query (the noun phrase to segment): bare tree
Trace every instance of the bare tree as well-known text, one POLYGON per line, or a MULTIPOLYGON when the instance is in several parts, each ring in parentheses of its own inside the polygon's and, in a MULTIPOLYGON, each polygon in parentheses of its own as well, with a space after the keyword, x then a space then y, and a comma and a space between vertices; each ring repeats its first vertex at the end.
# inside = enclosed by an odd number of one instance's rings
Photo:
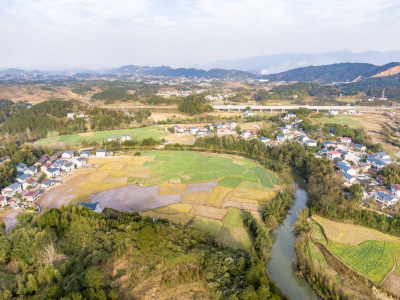
POLYGON ((50 242, 45 245, 41 256, 42 264, 45 265, 51 265, 55 259, 57 254, 56 255, 56 250, 54 246, 53 242, 50 242))

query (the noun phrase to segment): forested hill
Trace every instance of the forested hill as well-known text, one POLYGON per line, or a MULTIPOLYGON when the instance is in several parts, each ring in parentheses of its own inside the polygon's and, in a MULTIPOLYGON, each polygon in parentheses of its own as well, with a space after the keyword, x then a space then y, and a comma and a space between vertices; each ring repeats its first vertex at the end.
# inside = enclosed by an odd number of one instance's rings
POLYGON ((395 75, 400 73, 400 63, 391 63, 381 66, 377 66, 372 64, 362 63, 338 63, 340 64, 335 64, 319 66, 312 66, 299 68, 276 74, 267 75, 266 78, 272 81, 289 81, 310 82, 321 83, 346 82, 359 81, 374 77, 379 77, 395 75))
POLYGON ((212 69, 208 71, 200 69, 190 68, 180 68, 174 69, 168 66, 152 67, 143 67, 131 65, 123 66, 119 68, 113 69, 108 72, 111 74, 127 75, 146 76, 154 76, 177 77, 186 77, 191 78, 195 77, 200 78, 208 78, 223 79, 227 78, 238 79, 254 78, 258 76, 257 75, 247 72, 236 70, 212 69))
POLYGON ((104 213, 98 214, 83 207, 68 206, 38 214, 20 214, 18 223, 14 229, 6 233, 0 230, 0 299, 116 299, 279 299, 281 295, 276 285, 269 280, 264 261, 250 256, 246 251, 223 248, 204 232, 177 225, 172 225, 165 221, 154 221, 147 217, 142 218, 137 214, 123 214, 108 210, 104 213))

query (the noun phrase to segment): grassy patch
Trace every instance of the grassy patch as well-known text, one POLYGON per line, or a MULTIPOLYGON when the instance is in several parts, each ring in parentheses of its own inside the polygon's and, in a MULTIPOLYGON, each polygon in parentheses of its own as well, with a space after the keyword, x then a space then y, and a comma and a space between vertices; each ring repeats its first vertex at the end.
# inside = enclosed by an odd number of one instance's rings
POLYGON ((112 136, 119 138, 123 135, 127 134, 131 135, 133 139, 140 140, 151 137, 155 139, 160 139, 168 134, 159 126, 150 126, 148 127, 139 128, 131 129, 113 130, 105 131, 99 131, 93 132, 89 134, 76 134, 66 135, 55 137, 44 138, 37 141, 36 143, 44 146, 53 144, 58 143, 62 143, 69 146, 76 146, 80 145, 83 139, 89 142, 94 141, 98 143, 102 143, 103 141, 107 141, 108 138, 112 136))
POLYGON ((234 177, 224 177, 218 182, 218 186, 228 187, 232 188, 236 188, 238 186, 242 183, 242 179, 241 179, 234 177))
POLYGON ((217 220, 211 219, 206 218, 198 216, 194 216, 189 224, 190 227, 193 227, 201 229, 207 232, 208 232, 215 237, 218 236, 219 233, 222 227, 222 222, 217 220))

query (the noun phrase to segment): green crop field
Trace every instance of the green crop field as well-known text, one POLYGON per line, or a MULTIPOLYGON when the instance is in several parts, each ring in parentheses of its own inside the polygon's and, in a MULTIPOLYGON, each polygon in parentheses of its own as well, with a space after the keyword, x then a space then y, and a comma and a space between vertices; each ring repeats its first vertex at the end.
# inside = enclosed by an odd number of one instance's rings
MULTIPOLYGON (((392 269, 394 265, 395 256, 398 251, 400 251, 400 242, 384 240, 371 240, 367 239, 356 245, 343 244, 330 240, 326 240, 323 230, 329 230, 326 224, 324 224, 324 229, 314 221, 312 221, 313 230, 312 235, 313 240, 325 245, 330 251, 342 261, 354 270, 359 272, 372 281, 379 284, 392 269)), ((346 226, 354 226, 353 234, 360 229, 354 225, 346 224, 346 226)))
POLYGON ((198 228, 208 232, 215 237, 217 237, 221 230, 222 226, 222 225, 221 221, 216 220, 198 216, 194 216, 190 222, 189 226, 198 228))
POLYGON ((150 126, 148 127, 129 129, 102 131, 91 132, 79 134, 75 134, 52 137, 43 138, 37 141, 36 143, 44 146, 54 144, 62 143, 68 146, 77 146, 81 144, 82 140, 86 140, 88 142, 94 141, 100 143, 107 140, 110 137, 115 137, 119 138, 123 135, 128 134, 132 136, 132 139, 141 140, 151 137, 155 139, 160 139, 168 134, 159 126, 150 126))
POLYGON ((358 117, 351 116, 353 117, 345 116, 332 117, 323 116, 325 117, 317 118, 310 118, 310 121, 315 124, 315 123, 319 123, 323 124, 328 123, 339 124, 344 125, 348 125, 349 127, 357 129, 362 127, 360 123, 357 120, 358 117))
POLYGON ((344 262, 355 270, 361 273, 376 283, 380 283, 385 276, 390 272, 393 267, 393 257, 396 251, 400 250, 400 245, 395 243, 379 241, 366 241, 356 246, 350 246, 333 243, 329 247, 332 252, 336 255, 344 262))
MULTIPOLYGON (((265 170, 252 161, 247 159, 241 159, 239 163, 234 158, 208 155, 194 152, 168 151, 143 151, 142 157, 154 155, 154 159, 146 161, 143 165, 149 168, 149 172, 153 175, 147 179, 143 178, 139 181, 145 185, 150 185, 171 180, 178 180, 182 183, 186 183, 204 181, 220 180, 218 184, 220 186, 235 188, 243 182, 254 182, 255 185, 260 184, 265 187, 272 188, 274 187, 273 181, 278 182, 275 174, 269 170, 269 177, 265 170)), ((129 182, 136 182, 139 178, 131 178, 129 182)))

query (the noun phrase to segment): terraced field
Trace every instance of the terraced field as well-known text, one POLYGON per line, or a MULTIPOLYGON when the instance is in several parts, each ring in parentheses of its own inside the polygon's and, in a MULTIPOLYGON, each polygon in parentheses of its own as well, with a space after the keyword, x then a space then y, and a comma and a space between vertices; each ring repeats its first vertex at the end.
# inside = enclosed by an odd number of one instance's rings
POLYGON ((266 203, 276 195, 276 186, 279 182, 274 173, 266 170, 255 162, 241 157, 184 151, 143 151, 141 156, 133 157, 92 158, 88 160, 89 167, 83 168, 64 180, 64 184, 53 189, 38 201, 40 208, 46 208, 58 207, 62 204, 75 203, 82 201, 93 203, 98 202, 103 206, 115 209, 119 211, 138 211, 143 215, 153 218, 164 218, 176 223, 184 224, 209 230, 211 234, 216 235, 221 243, 235 248, 250 249, 250 238, 243 226, 240 214, 240 209, 252 211, 261 211, 266 203))
POLYGON ((396 274, 400 268, 398 264, 394 265, 400 251, 400 239, 396 237, 385 234, 378 231, 359 226, 332 221, 318 216, 312 216, 314 220, 312 238, 325 246, 336 256, 347 265, 377 284, 383 283, 384 278, 393 270, 396 274))

